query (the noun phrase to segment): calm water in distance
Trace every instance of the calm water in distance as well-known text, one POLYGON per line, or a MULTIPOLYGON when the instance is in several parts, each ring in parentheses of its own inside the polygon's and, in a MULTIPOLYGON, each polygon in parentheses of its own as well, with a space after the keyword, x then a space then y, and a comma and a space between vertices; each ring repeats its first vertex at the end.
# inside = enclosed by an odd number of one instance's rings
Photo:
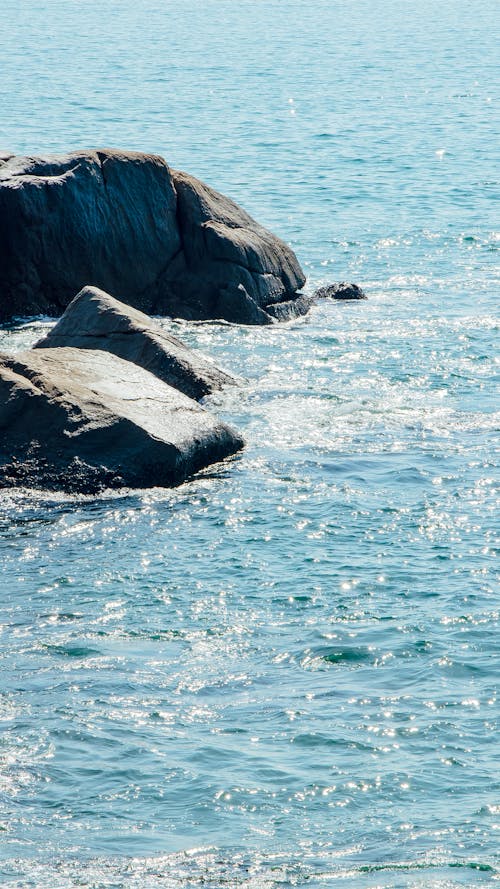
MULTIPOLYGON (((348 889, 449 889, 498 884, 500 815, 498 719, 498 578, 493 571, 498 522, 498 217, 498 11, 493 0, 422 2, 383 0, 197 0, 2 0, 0 42, 0 147, 24 153, 109 145, 157 152, 226 193, 293 245, 313 287, 329 281, 353 280, 365 287, 370 300, 352 306, 321 302, 306 319, 271 329, 163 322, 166 327, 247 380, 243 388, 212 399, 212 407, 244 433, 248 444, 242 455, 174 491, 150 490, 94 499, 3 491, 0 515, 0 885, 8 887, 126 889, 337 887, 348 889)), ((30 345, 51 322, 39 319, 0 331, 0 349, 18 349, 30 345)))

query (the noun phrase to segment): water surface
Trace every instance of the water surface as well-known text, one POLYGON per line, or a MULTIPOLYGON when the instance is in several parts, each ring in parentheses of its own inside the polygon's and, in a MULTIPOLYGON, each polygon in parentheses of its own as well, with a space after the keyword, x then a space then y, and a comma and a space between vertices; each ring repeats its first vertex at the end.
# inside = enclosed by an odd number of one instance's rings
MULTIPOLYGON (((432 887, 436 889, 492 885, 499 880, 498 700, 498 578, 493 565, 498 535, 498 230, 493 208, 498 192, 495 42, 498 14, 491 1, 423 3, 248 0, 77 2, 3 0, 0 142, 8 150, 31 152, 109 145, 155 151, 230 195, 294 246, 311 288, 332 280, 355 280, 368 291, 369 301, 350 305, 322 302, 305 319, 271 329, 161 322, 247 382, 212 399, 208 405, 243 432, 248 444, 243 454, 173 491, 155 489, 89 499, 22 491, 3 492, 0 516, 0 759, 0 882, 7 887, 173 887, 432 887)), ((13 351, 31 344, 52 322, 38 318, 0 330, 0 348, 13 351)))

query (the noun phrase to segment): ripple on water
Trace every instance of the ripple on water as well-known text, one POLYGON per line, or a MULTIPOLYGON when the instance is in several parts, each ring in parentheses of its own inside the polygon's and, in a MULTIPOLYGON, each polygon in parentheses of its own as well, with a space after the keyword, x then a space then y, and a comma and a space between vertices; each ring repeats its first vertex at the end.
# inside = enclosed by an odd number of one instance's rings
MULTIPOLYGON (((499 237, 493 226, 493 111, 493 0, 462 5, 458 22, 455 3, 390 5, 381 18, 377 4, 317 4, 312 15, 299 0, 289 0, 286 17, 273 0, 224 4, 224 29, 220 27, 221 3, 166 4, 69 4, 54 0, 49 18, 38 0, 3 0, 10 33, 2 60, 4 144, 20 151, 71 147, 77 113, 79 144, 112 143, 152 149, 231 195, 293 245, 308 273, 307 290, 341 278, 361 283, 370 299, 353 305, 321 300, 302 320, 267 329, 161 319, 160 324, 244 379, 242 387, 207 399, 206 403, 243 432, 249 444, 237 460, 211 469, 178 489, 114 492, 94 498, 30 491, 2 491, 0 517, 1 604, 0 609, 0 882, 7 887, 267 887, 340 885, 357 889, 449 889, 498 884, 497 652, 498 442, 496 261, 499 237)), ((54 323, 38 317, 0 330, 0 349, 15 351, 28 347, 54 323)))

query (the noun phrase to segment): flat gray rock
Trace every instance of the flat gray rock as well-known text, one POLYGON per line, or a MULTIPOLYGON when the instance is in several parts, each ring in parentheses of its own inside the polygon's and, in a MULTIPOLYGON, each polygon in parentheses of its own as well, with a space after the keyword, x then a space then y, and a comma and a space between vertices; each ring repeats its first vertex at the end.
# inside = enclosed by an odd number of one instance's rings
POLYGON ((228 385, 238 384, 237 380, 188 347, 177 338, 166 333, 155 320, 94 287, 84 287, 71 302, 60 319, 47 335, 36 343, 34 348, 41 349, 64 347, 105 350, 142 367, 191 398, 199 399, 228 385))
POLYGON ((293 252, 285 243, 254 221, 237 204, 187 174, 171 171, 161 156, 105 149, 35 157, 12 157, 6 152, 0 155, 0 322, 14 317, 41 314, 59 316, 77 292, 87 284, 119 295, 124 302, 149 313, 169 315, 191 319, 214 319, 219 317, 244 323, 270 323, 274 320, 265 308, 282 302, 293 303, 306 280, 293 252), (237 293, 241 284, 248 297, 244 304, 238 296, 234 307, 227 294, 237 293))
POLYGON ((0 487, 17 485, 91 493, 110 487, 176 486, 197 471, 238 451, 244 445, 241 437, 197 404, 147 371, 110 353, 61 347, 28 351, 12 356, 0 355, 0 487))

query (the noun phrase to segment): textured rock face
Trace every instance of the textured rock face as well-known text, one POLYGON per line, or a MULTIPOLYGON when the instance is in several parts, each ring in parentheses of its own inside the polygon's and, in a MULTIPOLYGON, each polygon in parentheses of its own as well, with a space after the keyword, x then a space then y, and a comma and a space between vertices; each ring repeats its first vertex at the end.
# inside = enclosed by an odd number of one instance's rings
POLYGON ((365 300, 367 297, 363 290, 356 284, 345 282, 339 282, 324 286, 318 289, 314 294, 314 299, 319 299, 328 298, 338 300, 365 300))
POLYGON ((209 317, 223 317, 230 321, 246 323, 272 323, 272 316, 265 318, 267 308, 277 303, 290 300, 305 283, 305 278, 294 254, 288 246, 256 222, 240 206, 193 177, 175 170, 172 175, 178 202, 178 218, 188 272, 180 280, 179 300, 188 299, 195 312, 194 317, 203 316, 205 306, 210 306, 209 317), (242 299, 241 290, 247 295, 242 299))
POLYGON ((194 402, 145 370, 112 354, 101 351, 56 348, 27 351, 14 356, 0 355, 0 486, 23 485, 92 493, 106 487, 141 487, 177 485, 198 470, 235 452, 243 446, 241 437, 194 402))
POLYGON ((292 320, 298 316, 307 314, 314 302, 313 298, 309 296, 304 295, 291 301, 280 302, 268 307, 268 310, 277 321, 288 321, 292 320))
POLYGON ((150 308, 155 295, 158 276, 180 250, 180 240, 176 218, 176 196, 167 166, 161 158, 131 153, 93 151, 45 158, 12 158, 0 167, 0 304, 3 319, 18 314, 59 314, 84 284, 93 284, 112 291, 120 292, 126 302, 150 308))
POLYGON ((126 303, 148 312, 197 319, 223 318, 246 323, 271 323, 280 315, 267 309, 286 302, 296 303, 298 315, 305 309, 296 293, 306 281, 292 250, 255 221, 232 201, 185 173, 172 172, 161 157, 113 150, 100 150, 42 157, 11 157, 5 152, 0 157, 0 321, 18 315, 59 314, 84 285, 92 285, 120 295, 126 303), (242 287, 247 295, 244 300, 238 295, 242 287), (230 293, 238 294, 233 306, 230 293))
POLYGON ((235 385, 238 381, 188 347, 178 339, 166 333, 157 322, 143 313, 124 304, 98 288, 84 287, 73 300, 57 323, 45 337, 36 343, 34 349, 68 347, 108 351, 149 371, 162 380, 192 398, 199 399, 228 385, 235 385))

